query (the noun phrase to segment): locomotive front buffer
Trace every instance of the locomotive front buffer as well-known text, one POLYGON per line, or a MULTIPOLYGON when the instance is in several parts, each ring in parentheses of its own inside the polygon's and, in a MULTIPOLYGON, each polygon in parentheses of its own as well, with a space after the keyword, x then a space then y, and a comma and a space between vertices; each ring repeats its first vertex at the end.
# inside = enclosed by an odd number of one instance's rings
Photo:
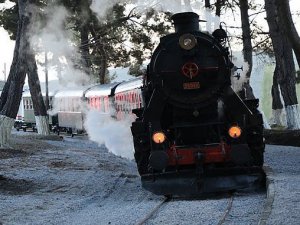
MULTIPOLYGON (((176 127, 172 127, 169 131, 152 132, 152 137, 147 137, 150 139, 138 142, 144 144, 151 142, 152 147, 150 152, 144 154, 144 160, 139 161, 148 164, 144 167, 139 163, 139 171, 141 175, 142 187, 158 195, 191 196, 198 196, 208 193, 212 193, 256 188, 261 186, 264 181, 264 174, 260 165, 255 165, 253 158, 253 151, 249 148, 248 144, 243 142, 244 136, 251 134, 246 134, 246 127, 239 126, 234 125, 228 128, 228 135, 225 139, 224 136, 218 137, 220 141, 207 144, 198 144, 180 145, 180 141, 185 138, 186 144, 188 140, 186 137, 178 137, 169 141, 181 132, 182 128, 186 131, 188 128, 203 134, 205 130, 207 134, 204 138, 216 139, 215 133, 211 130, 221 130, 225 123, 207 123, 197 127, 190 124, 181 125, 176 127), (228 142, 229 138, 233 141, 229 144, 228 142)), ((152 126, 147 128, 152 130, 152 126)), ((190 136, 194 138, 195 134, 190 136)))

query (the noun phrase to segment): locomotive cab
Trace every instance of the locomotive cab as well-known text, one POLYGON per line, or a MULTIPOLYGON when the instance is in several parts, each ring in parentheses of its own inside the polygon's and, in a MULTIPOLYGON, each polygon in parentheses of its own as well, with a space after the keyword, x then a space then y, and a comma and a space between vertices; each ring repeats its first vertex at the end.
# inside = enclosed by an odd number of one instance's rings
POLYGON ((138 118, 132 125, 136 162, 142 181, 143 187, 157 194, 195 194, 216 191, 228 190, 245 187, 261 178, 260 173, 263 160, 263 135, 262 118, 257 109, 258 101, 244 102, 231 88, 231 71, 232 65, 228 50, 225 44, 226 32, 220 28, 213 36, 199 31, 199 16, 192 12, 173 14, 175 32, 162 38, 152 57, 149 65, 143 90, 145 105, 143 112, 137 114, 138 118))

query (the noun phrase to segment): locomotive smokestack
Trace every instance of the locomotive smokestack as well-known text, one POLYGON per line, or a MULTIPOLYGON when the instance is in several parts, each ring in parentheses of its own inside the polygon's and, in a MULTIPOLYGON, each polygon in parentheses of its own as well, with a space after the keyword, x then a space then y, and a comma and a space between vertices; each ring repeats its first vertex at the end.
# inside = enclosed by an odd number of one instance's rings
POLYGON ((199 31, 199 15, 193 12, 185 12, 183 13, 179 13, 175 14, 170 18, 174 21, 175 31, 175 32, 180 33, 184 33, 194 31, 199 31))

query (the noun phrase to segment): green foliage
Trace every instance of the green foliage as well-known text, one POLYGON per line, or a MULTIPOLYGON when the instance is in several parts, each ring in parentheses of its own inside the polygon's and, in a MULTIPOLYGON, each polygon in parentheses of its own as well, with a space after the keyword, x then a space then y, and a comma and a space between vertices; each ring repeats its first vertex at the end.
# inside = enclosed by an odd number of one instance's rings
MULTIPOLYGON (((7 9, 5 8, 1 10, 0 11, 0 26, 1 26, 8 32, 11 39, 14 40, 16 39, 16 34, 18 23, 18 8, 17 4, 12 7, 7 9)), ((15 2, 17 1, 13 1, 11 2, 15 2)))
MULTIPOLYGON (((92 17, 92 25, 97 35, 97 42, 93 45, 89 46, 93 49, 99 45, 103 45, 105 50, 108 66, 125 66, 130 61, 134 62, 140 65, 145 59, 149 58, 156 43, 152 36, 159 36, 167 34, 170 30, 171 24, 167 24, 165 21, 170 19, 171 14, 157 13, 153 10, 151 10, 143 15, 135 14, 134 11, 127 15, 125 13, 125 5, 117 4, 108 12, 105 22, 99 22, 95 17, 92 17), (149 25, 149 18, 151 17, 153 21, 152 25, 149 25)), ((98 51, 91 51, 94 53, 92 58, 100 58, 103 56, 98 56, 98 51)), ((97 64, 97 60, 93 60, 93 64, 97 64)))

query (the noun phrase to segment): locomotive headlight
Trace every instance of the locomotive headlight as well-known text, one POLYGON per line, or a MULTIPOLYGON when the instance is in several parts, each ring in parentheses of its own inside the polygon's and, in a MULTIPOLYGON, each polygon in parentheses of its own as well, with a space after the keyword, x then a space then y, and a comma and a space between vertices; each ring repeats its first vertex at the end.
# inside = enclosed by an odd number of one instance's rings
POLYGON ((229 136, 232 138, 239 138, 241 135, 242 131, 240 127, 238 126, 231 126, 228 131, 229 136))
POLYGON ((179 43, 180 47, 186 50, 189 50, 195 47, 197 43, 197 40, 194 35, 190 34, 185 34, 181 35, 179 39, 179 43))
POLYGON ((166 138, 165 134, 162 132, 156 132, 152 135, 152 139, 155 143, 159 144, 164 142, 166 138))

